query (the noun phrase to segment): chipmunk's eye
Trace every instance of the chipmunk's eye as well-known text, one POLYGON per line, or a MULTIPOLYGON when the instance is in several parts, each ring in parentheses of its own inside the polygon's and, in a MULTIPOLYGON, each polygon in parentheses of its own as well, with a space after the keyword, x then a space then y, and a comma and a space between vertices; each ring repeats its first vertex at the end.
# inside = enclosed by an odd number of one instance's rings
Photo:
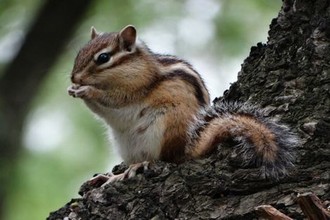
POLYGON ((95 62, 99 65, 103 64, 109 61, 110 59, 110 54, 108 53, 101 53, 97 58, 95 62))

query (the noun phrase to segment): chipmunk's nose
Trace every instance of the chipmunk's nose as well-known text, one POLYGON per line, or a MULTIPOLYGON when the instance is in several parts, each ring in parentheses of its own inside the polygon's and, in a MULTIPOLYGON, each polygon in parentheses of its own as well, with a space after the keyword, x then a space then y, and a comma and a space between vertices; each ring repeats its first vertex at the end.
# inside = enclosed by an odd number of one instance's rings
POLYGON ((71 77, 71 82, 77 84, 81 84, 82 79, 81 78, 81 74, 72 74, 71 77))

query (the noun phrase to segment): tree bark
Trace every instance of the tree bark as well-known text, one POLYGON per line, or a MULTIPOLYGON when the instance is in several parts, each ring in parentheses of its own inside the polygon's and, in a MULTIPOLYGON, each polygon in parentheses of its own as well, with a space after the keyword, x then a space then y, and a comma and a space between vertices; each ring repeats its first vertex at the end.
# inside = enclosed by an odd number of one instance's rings
MULTIPOLYGON (((219 98, 213 102, 219 102, 223 100, 251 102, 267 109, 270 116, 278 118, 293 128, 301 138, 301 144, 296 150, 296 166, 289 176, 277 182, 266 180, 259 176, 257 170, 252 168, 248 169, 235 166, 230 159, 231 146, 222 146, 208 158, 190 161, 180 165, 158 162, 152 164, 150 171, 139 175, 135 178, 92 189, 83 184, 80 192, 84 197, 74 199, 57 211, 50 214, 49 219, 61 219, 65 217, 72 219, 257 219, 258 215, 254 208, 263 205, 271 205, 290 218, 303 220, 304 214, 295 200, 299 193, 313 192, 323 201, 330 199, 330 143, 330 20, 329 16, 330 5, 328 0, 285 0, 277 18, 272 20, 267 44, 259 43, 251 49, 250 55, 244 62, 237 81, 219 98)), ((122 171, 125 166, 119 165, 114 171, 122 171)))

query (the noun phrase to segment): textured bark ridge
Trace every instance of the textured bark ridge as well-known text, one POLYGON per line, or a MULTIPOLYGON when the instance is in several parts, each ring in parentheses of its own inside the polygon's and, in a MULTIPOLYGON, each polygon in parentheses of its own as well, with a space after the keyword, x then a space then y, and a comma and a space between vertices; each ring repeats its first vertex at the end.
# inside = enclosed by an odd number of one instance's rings
MULTIPOLYGON (((257 169, 239 167, 233 158, 231 152, 231 146, 222 146, 208 158, 192 161, 179 165, 157 162, 151 165, 150 171, 139 175, 135 178, 102 187, 91 189, 85 183, 79 192, 84 196, 73 200, 57 211, 50 214, 49 219, 62 219, 66 217, 72 219, 258 219, 258 213, 255 208, 262 205, 270 205, 293 219, 302 219, 304 215, 296 200, 298 194, 313 192, 323 201, 330 200, 330 82, 330 3, 326 0, 288 0, 283 2, 283 6, 277 18, 271 22, 268 42, 252 47, 249 57, 244 61, 238 79, 223 96, 215 101, 228 100, 248 101, 267 109, 268 114, 277 118, 294 128, 301 138, 302 143, 296 150, 297 155, 296 168, 292 171, 290 176, 277 182, 265 180, 260 177, 257 169)), ((119 164, 117 171, 123 170, 124 166, 119 164)))

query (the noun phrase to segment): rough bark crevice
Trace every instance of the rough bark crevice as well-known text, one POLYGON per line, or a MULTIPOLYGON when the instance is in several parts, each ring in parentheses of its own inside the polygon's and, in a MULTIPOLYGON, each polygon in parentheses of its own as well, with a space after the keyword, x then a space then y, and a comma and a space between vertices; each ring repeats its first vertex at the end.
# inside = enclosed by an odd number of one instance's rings
POLYGON ((231 219, 249 219, 258 218, 255 207, 266 204, 271 205, 293 219, 303 219, 304 214, 296 202, 298 193, 313 192, 324 201, 330 199, 330 146, 329 142, 330 120, 330 42, 330 10, 329 1, 323 0, 288 0, 283 2, 283 6, 277 18, 271 22, 268 40, 267 44, 258 44, 252 48, 249 56, 244 62, 237 81, 225 92, 223 97, 216 99, 215 103, 223 100, 246 101, 256 104, 266 109, 269 115, 278 118, 292 127, 301 137, 301 144, 296 150, 296 166, 289 176, 277 182, 264 179, 259 175, 258 169, 238 167, 230 163, 230 146, 219 146, 217 152, 205 159, 190 161, 180 165, 158 162, 152 165, 149 173, 139 175, 132 179, 93 189, 89 189, 84 185, 81 191, 85 193, 83 197, 73 200, 63 207, 50 215, 48 219, 61 219, 68 216, 72 219, 231 219))

